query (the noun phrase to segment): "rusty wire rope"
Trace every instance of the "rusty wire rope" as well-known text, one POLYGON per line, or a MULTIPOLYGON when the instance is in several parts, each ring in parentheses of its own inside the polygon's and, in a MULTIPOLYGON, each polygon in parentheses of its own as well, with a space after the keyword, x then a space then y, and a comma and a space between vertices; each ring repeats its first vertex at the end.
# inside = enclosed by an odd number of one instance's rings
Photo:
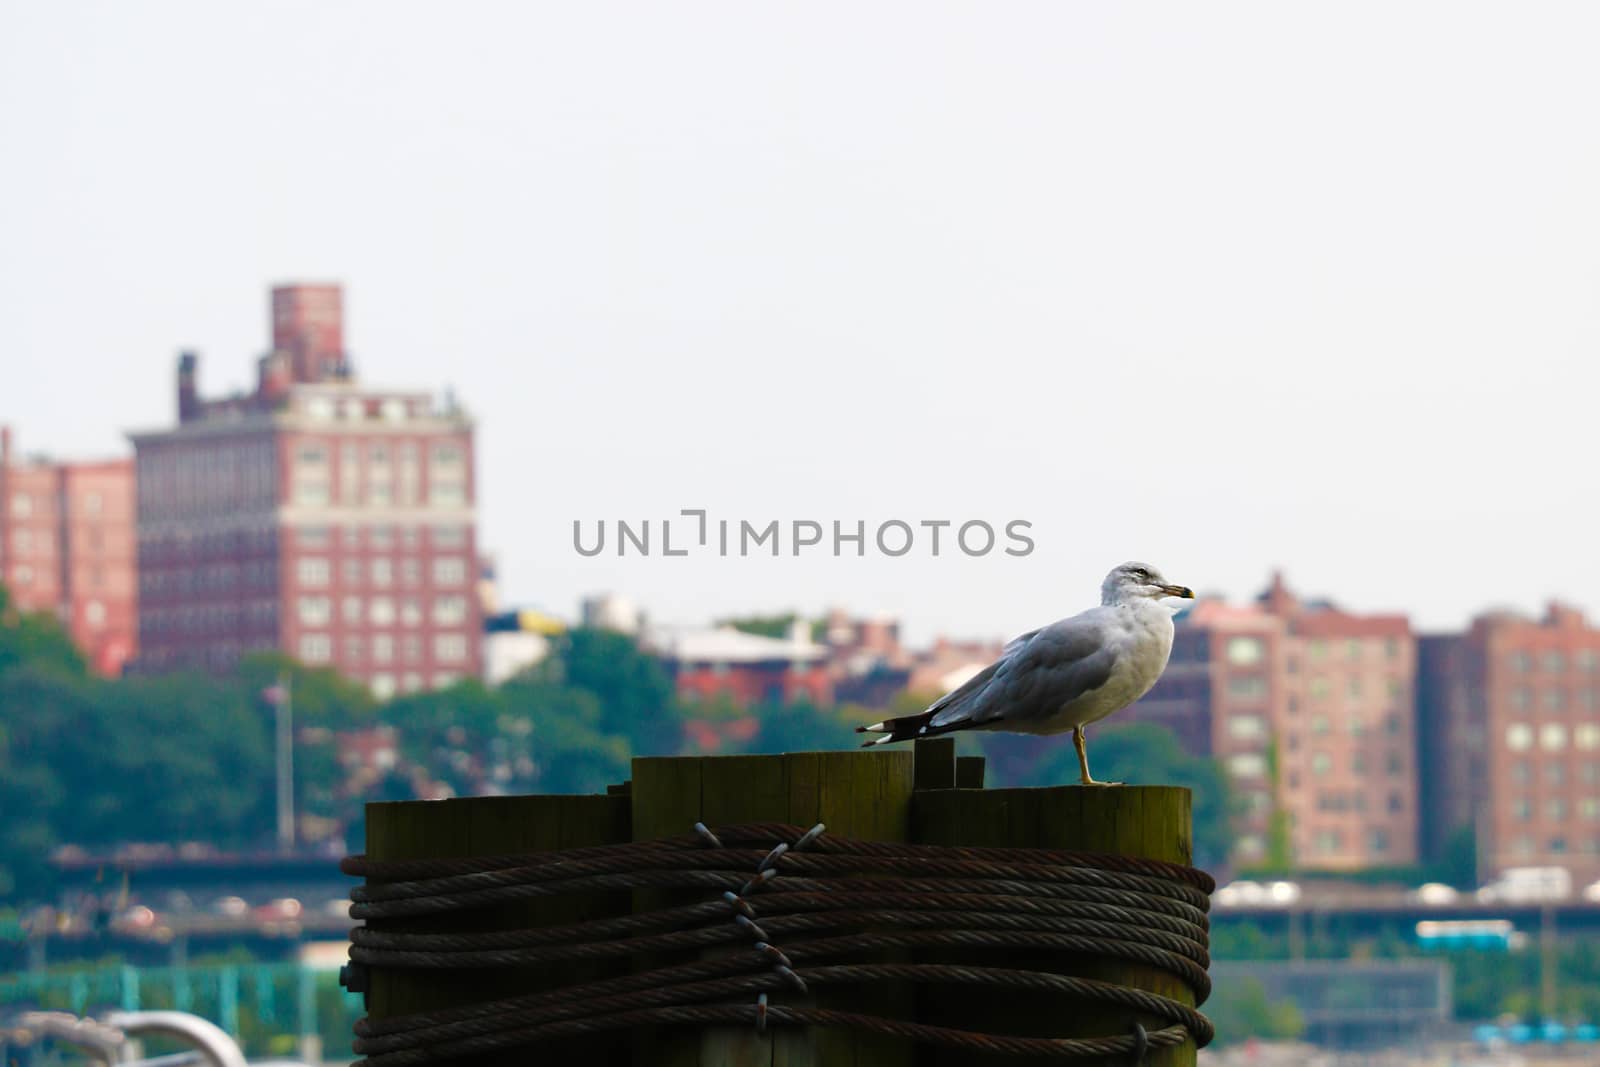
POLYGON ((998 959, 1049 949, 1134 962, 1177 976, 1202 1004, 1210 992, 1207 909, 1214 882, 1201 870, 1152 860, 1065 850, 936 846, 857 841, 789 825, 764 823, 709 829, 666 839, 512 856, 406 861, 344 860, 341 870, 368 881, 352 890, 352 917, 368 921, 423 917, 560 894, 647 889, 707 892, 712 900, 562 925, 475 933, 423 933, 358 926, 352 930, 351 963, 366 968, 507 968, 597 960, 660 959, 660 953, 727 948, 718 954, 502 1000, 357 1023, 355 1049, 370 1067, 405 1067, 566 1037, 651 1025, 809 1025, 857 1029, 967 1050, 1059 1059, 1127 1055, 1213 1037, 1211 1023, 1196 1010, 1174 999, 1102 981, 1011 967, 941 962, 882 962, 884 950, 999 950, 998 959), (1069 995, 1163 1020, 1159 1029, 1098 1038, 1050 1038, 995 1035, 800 1003, 772 1004, 769 997, 809 993, 812 987, 887 981, 983 986, 1069 995))

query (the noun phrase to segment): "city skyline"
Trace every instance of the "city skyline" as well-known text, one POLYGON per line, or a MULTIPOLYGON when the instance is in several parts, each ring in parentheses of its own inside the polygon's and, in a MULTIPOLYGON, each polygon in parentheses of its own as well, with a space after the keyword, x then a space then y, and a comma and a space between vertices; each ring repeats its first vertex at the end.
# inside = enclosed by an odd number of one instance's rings
POLYGON ((164 376, 180 348, 202 351, 208 395, 244 386, 262 346, 260 291, 304 278, 344 284, 355 360, 375 383, 454 390, 481 427, 482 543, 497 556, 505 600, 567 611, 590 591, 623 591, 664 621, 838 605, 905 618, 909 635, 1009 636, 1087 606, 1108 565, 1146 558, 1199 589, 1246 597, 1278 566, 1356 612, 1408 612, 1422 631, 1457 628, 1497 604, 1532 613, 1554 595, 1600 615, 1593 495, 1572 467, 1591 452, 1590 411, 1599 380, 1600 141, 1584 109, 1600 87, 1587 53, 1600 13, 1573 3, 1510 16, 1437 4, 1317 13, 1254 4, 1144 12, 1027 6, 981 17, 891 5, 856 14, 848 35, 780 10, 504 9, 494 32, 378 5, 285 5, 237 14, 177 3, 154 13, 93 4, 12 13, 0 38, 0 131, 30 162, 0 177, 0 280, 9 298, 0 333, 10 369, 1 415, 27 446, 68 460, 130 453, 122 435, 172 420, 164 376), (1027 518, 1039 548, 1026 559, 588 560, 571 550, 571 522, 674 514, 690 506, 748 519, 1027 518))

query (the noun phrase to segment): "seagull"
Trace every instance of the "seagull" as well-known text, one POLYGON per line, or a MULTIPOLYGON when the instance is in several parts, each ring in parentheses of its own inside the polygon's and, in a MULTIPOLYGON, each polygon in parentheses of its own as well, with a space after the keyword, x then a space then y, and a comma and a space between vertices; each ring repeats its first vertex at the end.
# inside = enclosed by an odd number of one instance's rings
POLYGON ((1133 703, 1150 690, 1165 669, 1174 639, 1173 611, 1164 601, 1168 598, 1194 599, 1191 588, 1170 583, 1152 565, 1128 561, 1110 571, 1101 585, 1101 605, 1019 636, 1006 645, 999 660, 918 714, 888 719, 856 730, 885 735, 864 743, 866 747, 967 730, 984 730, 1043 735, 1072 731, 1084 786, 1119 785, 1092 779, 1086 756, 1085 727, 1133 703))

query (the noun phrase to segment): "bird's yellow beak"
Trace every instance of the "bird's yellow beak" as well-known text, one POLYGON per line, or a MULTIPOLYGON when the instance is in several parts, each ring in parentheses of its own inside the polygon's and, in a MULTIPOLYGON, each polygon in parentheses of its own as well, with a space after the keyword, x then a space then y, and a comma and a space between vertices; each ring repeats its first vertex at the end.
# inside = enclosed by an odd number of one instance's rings
POLYGON ((1163 593, 1167 596, 1188 599, 1195 599, 1195 593, 1189 588, 1185 586, 1175 585, 1164 585, 1160 587, 1163 593))

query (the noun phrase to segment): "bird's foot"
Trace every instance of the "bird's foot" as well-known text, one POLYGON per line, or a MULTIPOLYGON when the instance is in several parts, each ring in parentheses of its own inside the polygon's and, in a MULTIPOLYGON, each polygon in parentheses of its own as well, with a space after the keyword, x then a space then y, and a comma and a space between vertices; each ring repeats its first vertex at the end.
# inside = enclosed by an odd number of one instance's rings
POLYGON ((1080 784, 1085 787, 1119 787, 1124 785, 1125 783, 1119 781, 1113 782, 1095 780, 1091 778, 1083 778, 1080 784))

